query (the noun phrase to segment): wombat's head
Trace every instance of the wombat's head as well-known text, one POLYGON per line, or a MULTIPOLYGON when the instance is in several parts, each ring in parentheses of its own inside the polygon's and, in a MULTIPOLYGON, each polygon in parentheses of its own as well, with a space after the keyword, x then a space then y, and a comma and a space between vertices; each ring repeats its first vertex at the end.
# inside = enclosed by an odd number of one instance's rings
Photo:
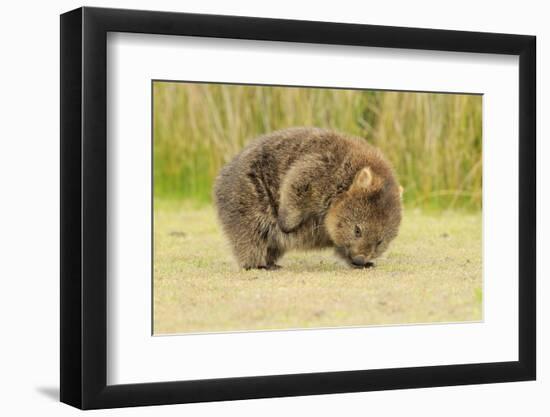
POLYGON ((401 201, 402 189, 392 177, 384 178, 366 166, 357 173, 353 182, 348 190, 335 198, 328 211, 325 221, 327 231, 336 248, 337 253, 353 267, 363 267, 372 266, 372 260, 378 257, 387 249, 389 244, 397 235, 401 219, 402 206, 401 201))

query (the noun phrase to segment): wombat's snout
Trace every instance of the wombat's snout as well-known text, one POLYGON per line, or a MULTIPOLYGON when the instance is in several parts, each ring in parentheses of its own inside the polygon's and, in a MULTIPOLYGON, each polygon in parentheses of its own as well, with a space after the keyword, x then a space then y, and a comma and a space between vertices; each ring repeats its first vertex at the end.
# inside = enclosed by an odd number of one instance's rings
POLYGON ((352 263, 357 266, 364 266, 366 262, 366 258, 362 255, 356 255, 352 257, 352 263))
POLYGON ((368 261, 366 257, 363 255, 356 255, 352 257, 352 264, 359 267, 371 267, 375 265, 373 263, 368 261))

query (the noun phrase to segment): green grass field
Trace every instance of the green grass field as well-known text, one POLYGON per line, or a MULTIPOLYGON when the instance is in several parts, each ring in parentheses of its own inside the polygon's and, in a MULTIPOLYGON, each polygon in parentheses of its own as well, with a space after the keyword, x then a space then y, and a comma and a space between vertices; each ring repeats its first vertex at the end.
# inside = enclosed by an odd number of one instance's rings
POLYGON ((284 269, 276 271, 240 271, 232 258, 230 249, 221 233, 212 206, 194 207, 188 203, 170 202, 156 198, 155 202, 154 227, 154 334, 161 334, 353 326, 416 323, 478 321, 482 319, 481 212, 445 211, 430 214, 410 209, 405 212, 400 234, 376 267, 366 270, 351 270, 337 260, 331 250, 289 253, 280 262, 284 269))
POLYGON ((155 197, 191 199, 210 203, 213 181, 219 170, 251 140, 259 135, 294 126, 312 126, 331 129, 364 138, 381 150, 395 167, 400 184, 405 188, 404 202, 406 206, 436 209, 467 208, 477 210, 481 209, 482 157, 482 96, 476 95, 280 87, 163 82, 155 82, 153 89, 154 111, 154 171, 155 197))

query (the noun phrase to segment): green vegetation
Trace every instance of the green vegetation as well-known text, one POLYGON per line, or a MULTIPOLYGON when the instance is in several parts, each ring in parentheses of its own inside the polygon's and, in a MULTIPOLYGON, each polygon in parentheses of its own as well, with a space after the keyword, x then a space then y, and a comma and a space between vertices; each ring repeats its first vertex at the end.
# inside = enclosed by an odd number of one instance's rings
POLYGON ((186 203, 156 199, 155 203, 154 224, 154 334, 299 328, 469 321, 482 320, 482 290, 481 213, 455 212, 427 213, 410 208, 405 212, 401 233, 375 268, 364 270, 349 269, 334 257, 331 251, 291 252, 280 261, 283 269, 276 271, 240 271, 231 256, 231 252, 217 225, 213 209, 209 205, 198 209, 186 203))
POLYGON ((400 181, 405 188, 404 201, 407 206, 441 209, 455 208, 481 209, 482 155, 482 96, 466 95, 275 87, 241 86, 162 82, 154 82, 154 196, 171 199, 191 199, 202 203, 210 201, 212 183, 221 166, 238 153, 247 142, 260 134, 291 126, 313 126, 330 128, 365 138, 380 148, 394 165, 400 181))

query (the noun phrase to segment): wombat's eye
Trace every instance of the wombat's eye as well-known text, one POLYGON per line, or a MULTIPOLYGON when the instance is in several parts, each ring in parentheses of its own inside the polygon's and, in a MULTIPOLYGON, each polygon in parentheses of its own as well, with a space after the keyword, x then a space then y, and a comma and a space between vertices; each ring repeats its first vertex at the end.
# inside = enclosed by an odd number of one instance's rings
POLYGON ((356 225, 355 227, 354 234, 355 232, 355 237, 357 238, 361 237, 361 231, 360 227, 356 225))
POLYGON ((383 241, 384 240, 379 240, 376 244, 377 247, 381 245, 383 241))

